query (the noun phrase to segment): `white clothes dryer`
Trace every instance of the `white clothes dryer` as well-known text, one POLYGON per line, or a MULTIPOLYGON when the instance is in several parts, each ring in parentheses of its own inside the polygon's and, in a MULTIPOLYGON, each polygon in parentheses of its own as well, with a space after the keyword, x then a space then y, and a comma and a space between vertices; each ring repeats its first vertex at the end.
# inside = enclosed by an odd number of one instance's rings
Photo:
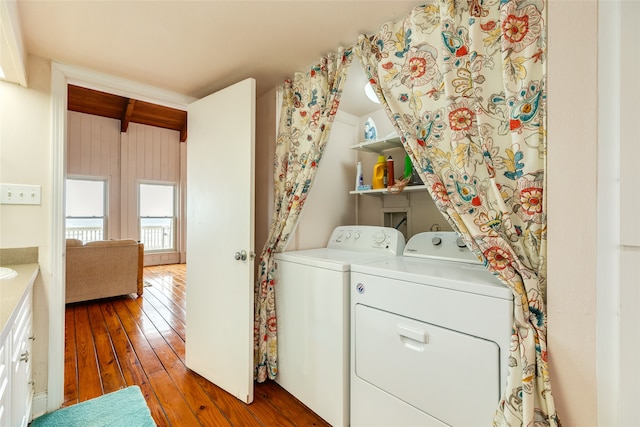
POLYGON ((440 426, 471 427, 491 425, 507 375, 507 365, 512 332, 513 306, 513 292, 485 269, 454 232, 430 232, 417 234, 408 241, 403 256, 378 262, 358 262, 351 265, 351 427, 387 427, 440 426))
POLYGON ((278 334, 278 371, 276 382, 322 418, 335 427, 345 427, 349 425, 350 301, 349 285, 351 263, 358 261, 380 261, 401 256, 405 245, 404 235, 394 228, 366 226, 340 226, 334 230, 325 248, 286 252, 276 254, 275 292, 278 334))

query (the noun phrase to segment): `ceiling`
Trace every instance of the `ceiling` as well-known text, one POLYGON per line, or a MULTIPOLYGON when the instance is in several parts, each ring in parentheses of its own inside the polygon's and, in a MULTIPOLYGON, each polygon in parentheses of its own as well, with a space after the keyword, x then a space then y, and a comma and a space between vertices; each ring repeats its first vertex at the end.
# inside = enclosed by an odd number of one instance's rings
MULTIPOLYGON (((18 0, 17 11, 25 53, 167 90, 196 98, 200 98, 249 77, 255 78, 259 97, 298 71, 306 71, 325 54, 354 44, 360 34, 370 34, 378 30, 384 23, 400 19, 419 3, 415 1, 313 0, 263 1, 182 0, 148 1, 130 0, 116 1, 18 0)), ((360 117, 372 107, 359 105, 365 80, 362 71, 350 73, 348 90, 343 94, 342 108, 360 117)))

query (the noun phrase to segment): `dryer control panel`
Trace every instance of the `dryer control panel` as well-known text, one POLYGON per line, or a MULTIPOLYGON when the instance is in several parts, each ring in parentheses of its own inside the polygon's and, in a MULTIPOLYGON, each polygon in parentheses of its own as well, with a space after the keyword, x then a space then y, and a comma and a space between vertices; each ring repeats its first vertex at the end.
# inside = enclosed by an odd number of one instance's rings
POLYGON ((336 249, 382 253, 387 253, 390 255, 401 255, 405 247, 405 239, 403 234, 397 229, 388 227, 368 226, 339 226, 333 230, 326 248, 336 249))
POLYGON ((404 249, 403 256, 436 259, 441 260, 462 262, 476 264, 481 264, 481 262, 467 247, 463 239, 455 232, 423 232, 415 235, 408 241, 404 249))

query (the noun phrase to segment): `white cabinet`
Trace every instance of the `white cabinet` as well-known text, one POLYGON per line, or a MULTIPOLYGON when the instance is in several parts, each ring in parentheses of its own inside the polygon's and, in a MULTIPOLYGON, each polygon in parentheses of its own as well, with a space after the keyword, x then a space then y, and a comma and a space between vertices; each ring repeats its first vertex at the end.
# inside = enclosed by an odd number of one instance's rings
POLYGON ((2 325, 0 337, 0 427, 27 427, 30 420, 33 395, 32 368, 31 358, 33 337, 32 326, 33 313, 32 308, 33 282, 38 272, 38 264, 27 264, 13 267, 18 271, 18 275, 15 279, 3 280, 1 284, 2 290, 0 297, 0 321, 2 325))
POLYGON ((30 418, 31 406, 33 395, 32 370, 31 356, 33 336, 32 333, 32 294, 30 287, 24 301, 18 310, 18 315, 12 328, 11 341, 11 361, 11 427, 27 427, 30 418))
POLYGON ((10 373, 11 372, 9 355, 10 351, 10 340, 8 339, 1 343, 0 344, 0 427, 11 427, 10 418, 11 394, 9 385, 10 373))

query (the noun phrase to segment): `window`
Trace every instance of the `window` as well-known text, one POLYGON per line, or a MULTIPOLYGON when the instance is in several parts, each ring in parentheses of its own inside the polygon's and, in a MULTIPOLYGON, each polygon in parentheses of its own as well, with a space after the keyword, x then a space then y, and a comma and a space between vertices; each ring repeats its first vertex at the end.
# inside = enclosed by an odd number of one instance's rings
POLYGON ((102 240, 106 233, 105 203, 106 185, 106 180, 102 179, 66 179, 66 238, 80 239, 84 242, 98 240, 102 240))
POLYGON ((160 251, 175 250, 175 222, 176 224, 175 211, 176 205, 175 200, 176 184, 158 184, 140 183, 139 188, 140 241, 145 245, 145 251, 160 251))

